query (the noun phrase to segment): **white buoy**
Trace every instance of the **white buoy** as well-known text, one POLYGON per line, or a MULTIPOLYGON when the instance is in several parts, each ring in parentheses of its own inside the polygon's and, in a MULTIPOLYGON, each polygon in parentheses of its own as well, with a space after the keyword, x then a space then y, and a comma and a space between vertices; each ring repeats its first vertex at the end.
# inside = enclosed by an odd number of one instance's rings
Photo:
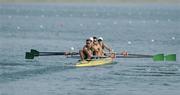
POLYGON ((40 25, 40 28, 44 28, 44 26, 42 25, 40 25))
POLYGON ((175 40, 175 37, 172 37, 173 40, 175 40))
POLYGON ((98 21, 97 25, 101 25, 100 21, 99 23, 98 21))
POLYGON ((18 31, 20 28, 20 26, 17 26, 18 31))
POLYGON ((114 52, 113 48, 112 51, 113 52, 114 52))
POLYGON ((128 41, 128 44, 132 44, 132 42, 130 41, 128 41))
POLYGON ((80 24, 81 27, 85 25, 81 24, 80 24))
POLYGON ((74 47, 71 47, 71 51, 74 51, 74 47))
POLYGON ((152 39, 151 42, 154 42, 156 40, 152 39))

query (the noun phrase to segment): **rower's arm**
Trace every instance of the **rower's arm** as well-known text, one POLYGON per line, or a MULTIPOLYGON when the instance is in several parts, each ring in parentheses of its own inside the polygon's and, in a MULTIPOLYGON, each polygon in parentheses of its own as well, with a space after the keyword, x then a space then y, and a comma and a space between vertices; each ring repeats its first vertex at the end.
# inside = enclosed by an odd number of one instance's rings
POLYGON ((89 58, 92 57, 92 52, 91 52, 85 47, 84 46, 83 51, 87 53, 89 58))
POLYGON ((103 43, 104 47, 110 52, 113 50, 107 46, 107 45, 103 43))

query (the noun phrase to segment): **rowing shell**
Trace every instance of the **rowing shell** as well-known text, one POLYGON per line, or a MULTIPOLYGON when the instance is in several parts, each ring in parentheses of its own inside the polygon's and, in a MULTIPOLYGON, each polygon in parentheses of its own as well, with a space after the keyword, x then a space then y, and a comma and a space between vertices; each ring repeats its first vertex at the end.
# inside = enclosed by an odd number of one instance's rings
POLYGON ((78 67, 84 67, 97 66, 102 65, 109 64, 113 63, 113 59, 115 58, 108 57, 107 58, 93 59, 89 61, 85 60, 86 61, 81 61, 77 62, 75 66, 78 67))

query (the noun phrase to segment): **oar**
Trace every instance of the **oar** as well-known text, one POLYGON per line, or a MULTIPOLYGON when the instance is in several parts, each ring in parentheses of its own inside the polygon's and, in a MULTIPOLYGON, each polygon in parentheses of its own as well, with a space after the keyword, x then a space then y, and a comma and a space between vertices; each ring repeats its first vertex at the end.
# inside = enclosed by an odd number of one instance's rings
MULTIPOLYGON (((141 54, 126 54, 129 56, 137 56, 148 57, 152 57, 153 55, 141 54)), ((122 53, 114 53, 117 55, 125 55, 122 53)))
POLYGON ((165 61, 163 60, 168 61, 176 61, 176 54, 170 54, 166 55, 162 54, 150 55, 136 54, 128 54, 128 56, 117 55, 116 58, 152 58, 154 62, 155 61, 165 61))
POLYGON ((34 49, 31 49, 31 52, 26 52, 25 58, 28 59, 34 59, 35 56, 46 56, 59 55, 76 55, 80 53, 74 52, 40 52, 34 49))
POLYGON ((176 61, 176 54, 170 54, 166 55, 162 54, 151 55, 139 54, 127 54, 127 56, 121 56, 124 54, 120 53, 116 53, 116 56, 120 58, 153 58, 154 61, 165 61, 163 60, 168 61, 176 61))
MULTIPOLYGON (((155 61, 165 61, 163 60, 168 61, 176 61, 176 54, 171 54, 164 56, 164 54, 149 55, 138 54, 131 54, 127 56, 121 55, 116 55, 116 58, 152 58, 154 62, 155 61)), ((107 58, 108 56, 103 57, 99 57, 93 56, 92 59, 101 58, 107 58)), ((71 56, 67 58, 80 58, 80 56, 74 55, 76 56, 71 56)))
MULTIPOLYGON (((126 56, 132 56, 145 57, 153 57, 155 55, 151 55, 139 54, 129 54, 126 56)), ((124 55, 122 54, 115 54, 118 55, 124 55)))
MULTIPOLYGON (((120 53, 116 53, 116 58, 151 58, 155 61, 165 61, 163 60, 170 61, 176 61, 176 54, 169 54, 165 56, 164 55, 164 54, 149 55, 139 54, 129 54, 126 56, 125 56, 120 53)), ((45 56, 60 55, 77 55, 80 53, 74 52, 67 52, 69 53, 65 52, 40 52, 34 49, 31 49, 31 52, 26 52, 25 58, 28 59, 34 59, 35 56, 45 56)))
POLYGON ((138 54, 129 54, 126 56, 120 55, 116 55, 116 58, 152 58, 154 62, 155 61, 164 61, 164 54, 148 55, 138 54))
POLYGON ((76 55, 80 53, 75 52, 40 52, 36 50, 32 49, 31 48, 31 53, 35 55, 33 56, 43 56, 56 55, 76 55))
POLYGON ((176 54, 169 54, 165 56, 165 60, 168 61, 176 61, 176 54))

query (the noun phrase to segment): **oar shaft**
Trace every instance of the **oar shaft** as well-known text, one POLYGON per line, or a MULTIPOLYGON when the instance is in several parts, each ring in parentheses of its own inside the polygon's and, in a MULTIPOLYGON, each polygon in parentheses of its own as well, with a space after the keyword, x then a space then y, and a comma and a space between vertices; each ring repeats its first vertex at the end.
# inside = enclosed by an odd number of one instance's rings
POLYGON ((133 56, 146 57, 153 57, 155 55, 150 55, 138 54, 127 54, 133 56))
MULTIPOLYGON (((140 54, 127 54, 129 57, 129 55, 132 56, 142 56, 153 57, 153 55, 140 54)), ((118 53, 115 54, 118 55, 122 55, 124 54, 118 53)))
POLYGON ((56 55, 76 55, 80 53, 75 52, 40 52, 34 49, 31 49, 31 53, 35 56, 43 56, 56 55))
POLYGON ((152 58, 154 56, 134 56, 130 55, 126 56, 121 55, 117 55, 116 58, 152 58))
POLYGON ((60 55, 76 55, 80 53, 74 52, 68 52, 70 53, 64 52, 39 52, 39 55, 37 56, 47 56, 60 55))
POLYGON ((58 53, 63 54, 67 52, 38 52, 41 53, 58 53))
POLYGON ((65 52, 39 52, 39 56, 44 55, 65 55, 65 52))

